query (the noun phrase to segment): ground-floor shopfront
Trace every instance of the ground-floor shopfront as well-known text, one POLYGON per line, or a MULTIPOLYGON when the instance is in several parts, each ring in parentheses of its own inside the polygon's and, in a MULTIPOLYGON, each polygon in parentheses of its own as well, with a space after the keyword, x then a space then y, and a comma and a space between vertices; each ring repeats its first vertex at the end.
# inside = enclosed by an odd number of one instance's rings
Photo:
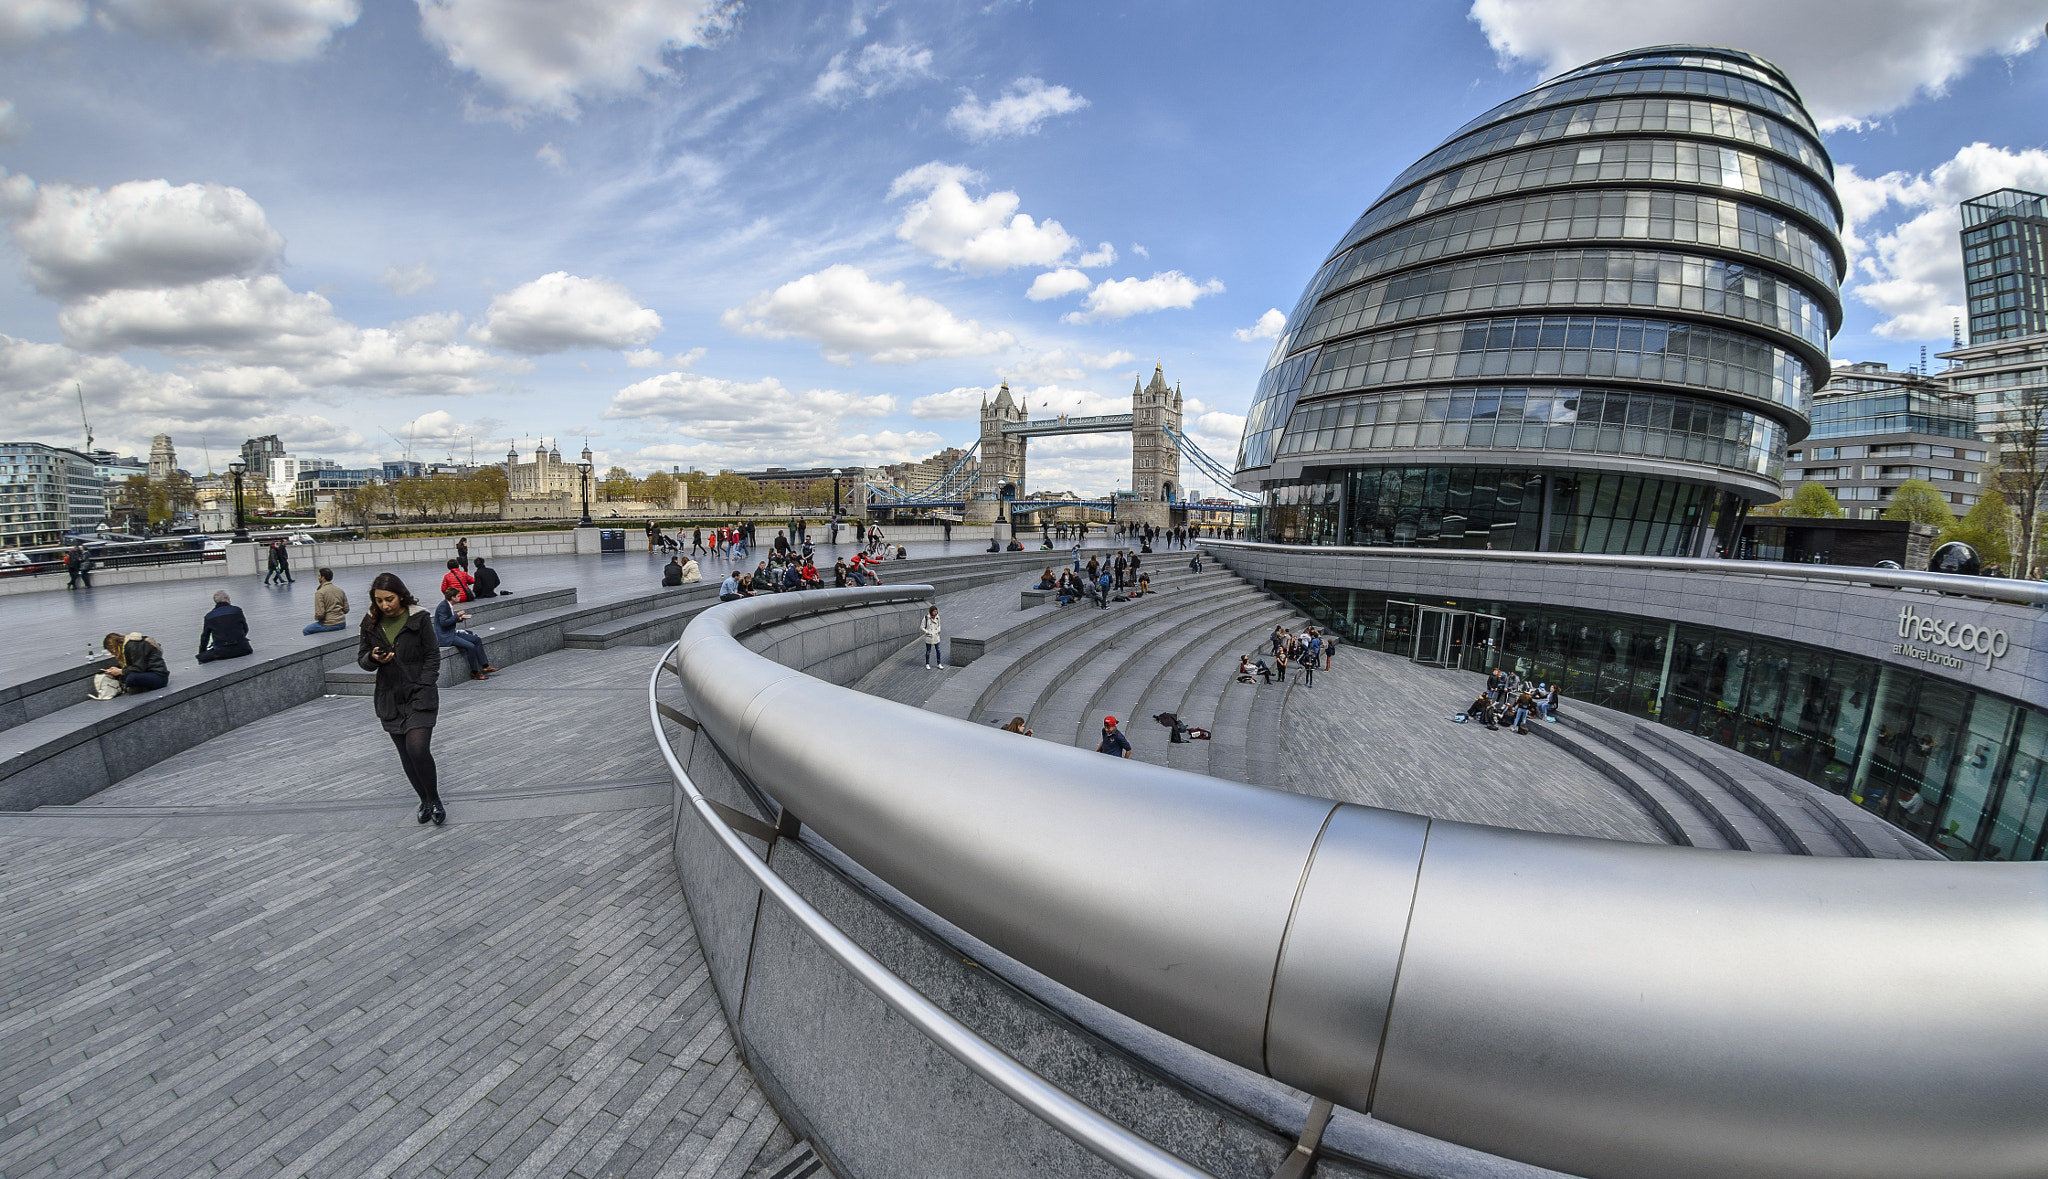
MULTIPOLYGON (((2048 851, 2048 711, 1889 662, 1711 627, 1590 610, 1510 601, 1458 600, 1270 581, 1265 586, 1350 641, 1430 664, 1481 672, 1499 664, 1532 679, 1562 683, 1566 695, 1704 736, 1849 797, 1955 859, 2040 860, 2048 851)), ((1446 700, 1447 713, 1465 702, 1446 700)))

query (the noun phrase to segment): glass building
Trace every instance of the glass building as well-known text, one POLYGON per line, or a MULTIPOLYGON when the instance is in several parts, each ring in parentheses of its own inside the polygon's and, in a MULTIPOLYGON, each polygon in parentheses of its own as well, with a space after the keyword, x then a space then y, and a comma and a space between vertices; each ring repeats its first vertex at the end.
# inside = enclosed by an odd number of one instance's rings
POLYGON ((1809 434, 1812 391, 1828 377, 1828 340, 1840 324, 1841 216, 1831 162, 1795 89, 1775 65, 1737 50, 1667 46, 1612 56, 1557 77, 1473 120, 1400 176, 1348 231, 1300 297, 1254 394, 1238 456, 1238 487, 1261 494, 1256 536, 1285 543, 1429 546, 1690 556, 1729 551, 1748 506, 1779 499, 1782 454, 1809 434))
POLYGON ((1883 363, 1865 362, 1837 369, 1833 380, 1816 394, 1812 409, 1812 432, 1803 444, 1788 452, 1784 475, 1788 495, 1803 481, 1821 481, 1852 519, 1879 519, 1900 484, 1909 479, 1923 480, 1939 490, 1959 517, 1977 503, 1982 494, 1987 445, 1978 439, 1976 407, 1970 396, 1952 393, 1945 383, 1910 372, 1893 373, 1883 363))
POLYGON ((2001 189, 1960 203, 1969 336, 1973 346, 2048 332, 2048 196, 2016 189, 2001 189))

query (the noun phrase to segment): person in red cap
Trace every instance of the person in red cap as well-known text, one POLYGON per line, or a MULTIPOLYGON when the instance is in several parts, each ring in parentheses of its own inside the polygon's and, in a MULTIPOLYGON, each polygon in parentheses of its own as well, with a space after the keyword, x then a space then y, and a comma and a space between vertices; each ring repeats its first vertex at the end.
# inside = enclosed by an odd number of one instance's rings
POLYGON ((1131 758, 1132 748, 1131 744, 1118 728, 1118 722, 1116 716, 1108 715, 1103 718, 1102 737, 1097 752, 1122 757, 1126 759, 1131 758))

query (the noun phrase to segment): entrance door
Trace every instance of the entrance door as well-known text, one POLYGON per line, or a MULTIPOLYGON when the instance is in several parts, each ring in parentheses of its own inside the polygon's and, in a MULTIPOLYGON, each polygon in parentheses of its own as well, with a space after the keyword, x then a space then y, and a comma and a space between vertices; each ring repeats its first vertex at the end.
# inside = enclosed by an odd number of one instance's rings
POLYGON ((1501 663, 1506 621, 1502 616, 1480 613, 1473 613, 1466 616, 1462 644, 1452 665, 1468 671, 1486 672, 1501 663))
POLYGON ((1417 607, 1409 602, 1389 601, 1384 606, 1382 627, 1380 633, 1380 648, 1384 653, 1412 656, 1413 650, 1416 613, 1417 607))
POLYGON ((1470 616, 1465 612, 1418 605, 1416 609, 1414 639, 1410 657, 1413 663, 1442 667, 1450 666, 1455 658, 1454 651, 1459 644, 1463 624, 1470 616))

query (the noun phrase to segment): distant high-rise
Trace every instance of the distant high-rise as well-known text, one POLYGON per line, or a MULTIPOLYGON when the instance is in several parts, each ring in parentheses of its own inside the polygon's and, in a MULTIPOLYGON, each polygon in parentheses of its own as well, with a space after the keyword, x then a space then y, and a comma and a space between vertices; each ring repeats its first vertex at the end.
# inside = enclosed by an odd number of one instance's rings
POLYGON ((1961 202, 1961 241, 1965 271, 1969 339, 1972 346, 2048 332, 2048 195, 2013 189, 2002 189, 1961 202))
POLYGON ((240 449, 240 457, 251 477, 260 480, 269 478, 271 459, 283 456, 288 452, 276 434, 246 439, 240 449))

